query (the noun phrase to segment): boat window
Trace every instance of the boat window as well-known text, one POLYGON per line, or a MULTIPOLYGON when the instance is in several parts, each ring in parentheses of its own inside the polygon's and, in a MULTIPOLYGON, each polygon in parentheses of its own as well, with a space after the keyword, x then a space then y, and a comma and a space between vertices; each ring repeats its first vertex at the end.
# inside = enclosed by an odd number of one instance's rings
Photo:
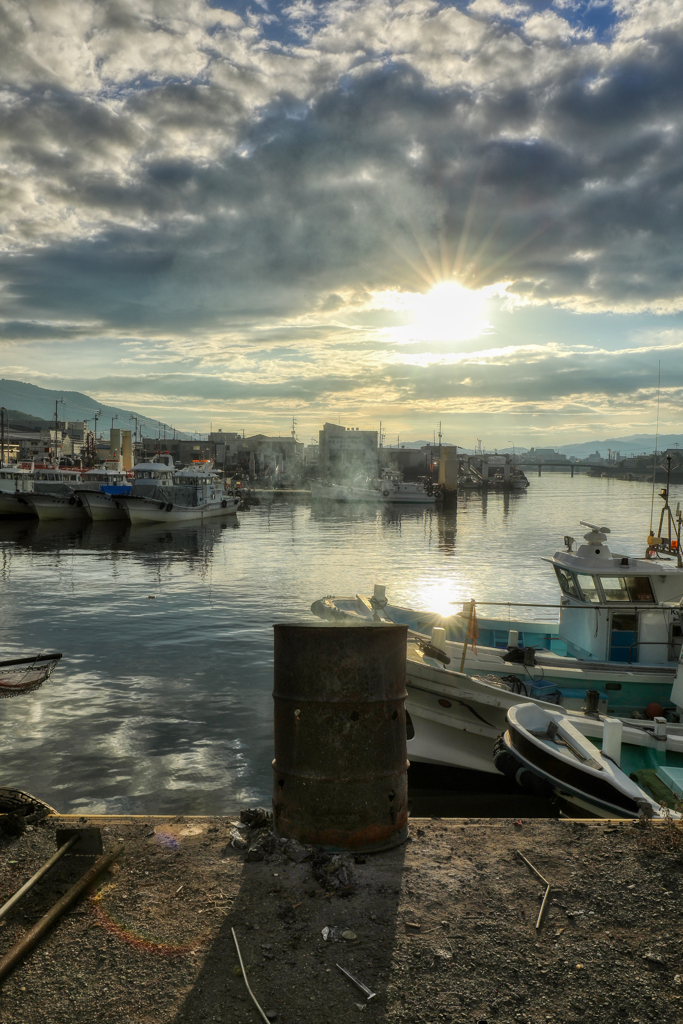
POLYGON ((625 577, 608 577, 602 576, 600 579, 605 597, 608 602, 615 602, 619 601, 628 602, 630 598, 625 577))
POLYGON ((577 579, 581 593, 585 601, 593 603, 600 603, 600 598, 594 577, 590 575, 577 573, 577 579))
POLYGON ((645 602, 654 603, 655 601, 649 577, 639 576, 641 577, 627 577, 627 584, 632 602, 645 602))
POLYGON ((555 569, 560 586, 563 592, 580 600, 580 596, 572 573, 555 565, 555 569))

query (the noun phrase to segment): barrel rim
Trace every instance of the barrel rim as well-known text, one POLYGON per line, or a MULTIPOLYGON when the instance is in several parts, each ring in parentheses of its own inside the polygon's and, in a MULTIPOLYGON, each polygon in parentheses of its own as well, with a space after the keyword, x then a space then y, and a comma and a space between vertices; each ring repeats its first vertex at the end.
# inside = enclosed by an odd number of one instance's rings
POLYGON ((365 621, 340 623, 323 620, 315 620, 309 621, 304 620, 292 622, 274 623, 272 629, 289 629, 300 628, 310 630, 330 629, 335 631, 381 629, 403 631, 407 633, 409 628, 407 624, 402 623, 365 621))

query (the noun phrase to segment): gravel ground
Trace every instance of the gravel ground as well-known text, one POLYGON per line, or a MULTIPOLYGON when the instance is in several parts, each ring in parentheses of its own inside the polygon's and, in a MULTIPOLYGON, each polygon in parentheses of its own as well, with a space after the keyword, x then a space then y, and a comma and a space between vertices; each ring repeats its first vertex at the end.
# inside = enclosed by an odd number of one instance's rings
MULTIPOLYGON (((93 1022, 187 1024, 215 1021, 248 1024, 260 1019, 245 990, 231 933, 235 928, 252 988, 269 1018, 280 1024, 313 1024, 362 1020, 435 1024, 439 1022, 680 1022, 683 1018, 682 835, 672 826, 554 820, 411 819, 411 841, 396 850, 372 856, 297 860, 308 851, 275 843, 266 830, 242 829, 257 861, 229 844, 234 829, 228 818, 49 818, 16 838, 0 836, 0 901, 4 901, 55 850, 55 827, 100 826, 106 851, 121 838, 127 846, 117 865, 0 985, 0 1020, 5 1024, 89 1024, 93 1022), (520 850, 552 884, 547 914, 538 934, 534 928, 544 887, 514 851, 520 850), (369 1004, 335 966, 340 963, 378 994, 369 1004)), ((64 892, 85 867, 74 858, 63 861, 0 925, 0 956, 64 892)))

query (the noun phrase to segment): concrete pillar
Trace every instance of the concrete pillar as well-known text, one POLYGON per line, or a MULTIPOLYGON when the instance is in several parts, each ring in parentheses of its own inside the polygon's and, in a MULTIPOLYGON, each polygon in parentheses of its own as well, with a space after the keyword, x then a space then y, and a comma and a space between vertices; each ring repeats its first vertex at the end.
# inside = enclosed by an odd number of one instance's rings
POLYGON ((481 468, 482 478, 485 483, 488 482, 489 474, 489 465, 487 460, 482 460, 482 464, 481 468))
POLYGON ((124 471, 132 470, 133 466, 132 437, 132 432, 129 430, 123 430, 121 433, 121 449, 122 467, 124 471))
POLYGON ((506 461, 503 468, 504 470, 504 480, 506 483, 509 482, 510 477, 511 467, 510 462, 506 461))
POLYGON ((570 474, 573 479, 574 476, 574 464, 572 464, 570 470, 570 474))
POLYGON ((540 478, 542 474, 541 472, 541 468, 542 470, 541 464, 538 464, 538 475, 540 478))
POLYGON ((121 458, 121 438, 122 432, 120 428, 112 428, 110 431, 110 459, 115 460, 121 458))

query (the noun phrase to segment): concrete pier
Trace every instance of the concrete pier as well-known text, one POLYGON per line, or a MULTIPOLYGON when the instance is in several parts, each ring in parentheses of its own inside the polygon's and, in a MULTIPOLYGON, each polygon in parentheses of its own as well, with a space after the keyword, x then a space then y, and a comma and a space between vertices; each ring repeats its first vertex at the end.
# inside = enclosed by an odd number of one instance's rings
MULTIPOLYGON (((268 828, 234 828, 235 817, 49 817, 17 838, 0 836, 0 901, 4 902, 55 849, 55 828, 88 824, 101 827, 105 850, 122 840, 127 846, 117 865, 0 986, 0 1018, 4 1024, 148 1024, 195 1024, 218 1021, 245 1024, 261 1020, 243 984, 231 930, 237 935, 250 984, 269 1020, 284 1024, 366 1020, 397 1022, 535 1022, 678 1022, 683 1018, 682 835, 676 826, 553 819, 411 819, 410 842, 387 852, 332 861, 329 854, 306 859, 307 849, 278 845, 268 828), (545 888, 516 852, 520 850, 551 884, 546 914, 537 933, 535 925, 545 888), (378 995, 368 1003, 335 965, 340 964, 378 995)), ((8 915, 0 933, 0 956, 49 908, 82 869, 64 860, 8 915)))

